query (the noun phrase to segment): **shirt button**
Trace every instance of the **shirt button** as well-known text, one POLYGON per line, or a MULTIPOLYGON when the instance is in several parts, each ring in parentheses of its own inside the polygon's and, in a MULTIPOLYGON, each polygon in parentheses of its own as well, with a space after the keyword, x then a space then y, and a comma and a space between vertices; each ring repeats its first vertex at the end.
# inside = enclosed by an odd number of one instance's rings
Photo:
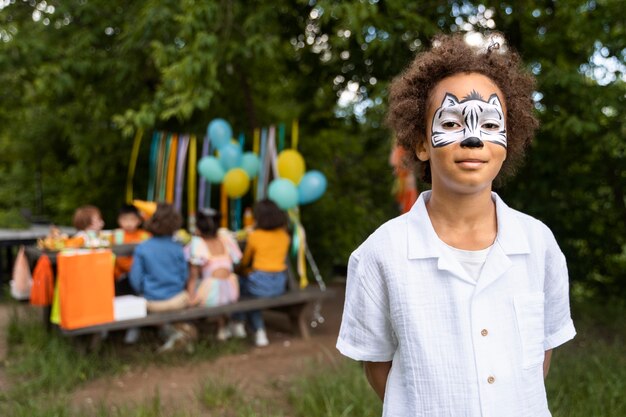
POLYGON ((487 381, 489 384, 493 384, 495 382, 495 378, 493 376, 489 376, 487 379, 487 381))
POLYGON ((483 336, 487 336, 488 334, 488 330, 486 329, 482 329, 481 331, 481 335, 483 336))

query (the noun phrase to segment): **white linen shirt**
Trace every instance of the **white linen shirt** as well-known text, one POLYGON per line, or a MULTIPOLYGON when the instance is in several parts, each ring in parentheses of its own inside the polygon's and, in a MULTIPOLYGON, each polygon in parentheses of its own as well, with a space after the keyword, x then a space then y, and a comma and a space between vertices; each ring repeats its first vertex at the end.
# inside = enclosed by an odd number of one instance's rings
POLYGON ((574 338, 575 332, 569 309, 568 277, 565 259, 549 229, 540 221, 510 208, 494 193, 498 228, 495 242, 488 256, 478 281, 471 279, 435 233, 425 206, 431 192, 424 192, 409 212, 382 225, 352 255, 349 262, 345 305, 337 346, 341 353, 355 360, 378 362, 393 361, 387 382, 383 410, 384 417, 549 417, 543 374, 544 352, 574 338))

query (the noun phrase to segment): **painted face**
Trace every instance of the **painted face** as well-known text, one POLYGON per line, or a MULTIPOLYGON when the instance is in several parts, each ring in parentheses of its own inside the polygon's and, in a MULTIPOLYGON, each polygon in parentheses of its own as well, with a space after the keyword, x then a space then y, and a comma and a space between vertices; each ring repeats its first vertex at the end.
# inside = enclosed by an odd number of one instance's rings
POLYGON ((507 150, 506 146, 507 142, 505 124, 506 104, 502 99, 503 93, 491 79, 479 73, 458 73, 443 79, 433 88, 426 113, 426 124, 431 126, 431 131, 427 130, 425 140, 416 146, 416 156, 422 161, 429 161, 430 166, 433 191, 459 193, 463 194, 489 191, 506 158, 507 150))
POLYGON ((486 102, 481 94, 473 90, 460 101, 453 93, 446 92, 440 107, 436 110, 432 120, 431 133, 431 143, 434 148, 442 147, 457 142, 463 147, 474 148, 482 148, 484 140, 507 148, 507 138, 503 108, 497 95, 493 93, 486 102))

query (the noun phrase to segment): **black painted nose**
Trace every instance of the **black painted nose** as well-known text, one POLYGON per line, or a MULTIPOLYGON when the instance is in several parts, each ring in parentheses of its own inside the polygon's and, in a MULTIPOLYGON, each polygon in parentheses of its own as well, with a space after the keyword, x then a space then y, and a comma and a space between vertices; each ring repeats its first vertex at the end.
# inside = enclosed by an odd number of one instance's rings
POLYGON ((459 145, 463 148, 467 147, 468 148, 482 148, 484 145, 482 141, 479 138, 475 137, 469 137, 471 138, 464 139, 459 145))

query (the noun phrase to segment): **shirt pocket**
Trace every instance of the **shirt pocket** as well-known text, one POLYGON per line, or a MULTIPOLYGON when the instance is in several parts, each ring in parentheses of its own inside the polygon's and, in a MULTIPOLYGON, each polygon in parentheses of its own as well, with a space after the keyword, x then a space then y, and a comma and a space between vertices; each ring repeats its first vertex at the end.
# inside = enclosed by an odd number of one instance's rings
POLYGON ((522 351, 523 363, 524 369, 531 368, 543 363, 545 355, 544 346, 544 292, 534 292, 514 296, 514 305, 522 351))

